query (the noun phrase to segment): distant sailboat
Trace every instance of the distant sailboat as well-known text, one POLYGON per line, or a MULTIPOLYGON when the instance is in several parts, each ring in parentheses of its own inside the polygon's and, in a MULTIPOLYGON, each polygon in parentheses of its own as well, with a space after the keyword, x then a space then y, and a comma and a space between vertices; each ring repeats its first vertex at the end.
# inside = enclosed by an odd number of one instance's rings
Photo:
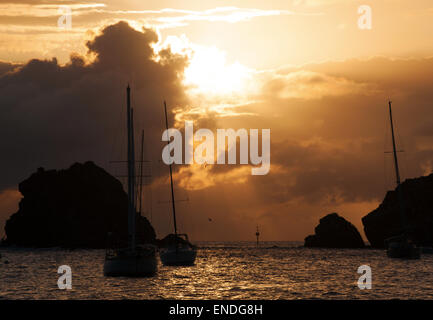
POLYGON ((389 101, 389 112, 391 128, 393 151, 395 172, 398 192, 398 197, 400 210, 400 219, 402 228, 402 232, 400 235, 389 238, 385 240, 385 245, 387 249, 387 255, 392 258, 415 259, 419 259, 421 250, 411 241, 408 232, 408 227, 403 201, 402 189, 401 184, 400 177, 397 154, 394 133, 392 114, 391 101, 389 101))
MULTIPOLYGON (((173 210, 174 231, 174 235, 169 235, 167 238, 168 243, 164 244, 164 245, 160 250, 160 257, 161 261, 164 265, 173 266, 183 266, 194 265, 196 257, 197 251, 196 247, 190 243, 187 234, 179 234, 177 231, 176 212, 175 207, 175 201, 173 185, 172 168, 171 163, 169 166, 170 177, 171 195, 172 208, 173 210)), ((168 131, 168 124, 166 104, 164 100, 164 105, 166 125, 168 131)))
POLYGON ((135 225, 137 212, 135 202, 135 162, 133 116, 133 110, 130 105, 130 88, 128 84, 127 91, 127 134, 128 138, 127 145, 128 183, 128 246, 125 248, 107 250, 105 258, 104 269, 105 276, 149 276, 154 275, 157 271, 156 248, 152 245, 136 245, 136 227, 135 225))

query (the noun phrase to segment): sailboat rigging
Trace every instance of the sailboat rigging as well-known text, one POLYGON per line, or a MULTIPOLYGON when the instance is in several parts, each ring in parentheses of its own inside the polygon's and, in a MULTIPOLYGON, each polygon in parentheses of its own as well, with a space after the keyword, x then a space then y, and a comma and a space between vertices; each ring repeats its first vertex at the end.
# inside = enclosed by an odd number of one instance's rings
POLYGON ((130 93, 130 88, 128 84, 127 91, 127 161, 128 179, 127 183, 128 205, 128 243, 127 247, 113 250, 107 250, 105 258, 104 269, 105 276, 148 276, 153 275, 157 272, 156 250, 155 246, 148 244, 138 246, 136 243, 136 223, 137 213, 135 191, 136 186, 135 175, 135 161, 134 138, 134 121, 133 108, 131 108, 130 93))
MULTIPOLYGON (((174 235, 170 235, 167 237, 168 243, 161 248, 160 252, 160 256, 161 262, 165 265, 183 266, 184 265, 194 265, 197 251, 196 247, 189 242, 187 234, 179 234, 177 229, 176 212, 175 200, 173 183, 172 164, 169 164, 171 195, 172 208, 174 229, 174 235)), ((168 121, 166 103, 164 100, 165 122, 168 135, 168 121)), ((167 142, 169 145, 169 138, 167 142)))
POLYGON ((138 210, 138 211, 141 216, 142 210, 142 194, 143 176, 143 172, 144 152, 144 130, 142 130, 141 139, 141 149, 140 166, 140 170, 138 190, 137 194, 138 210))
MULTIPOLYGON (((172 164, 169 164, 170 179, 171 193, 172 202, 173 216, 174 225, 175 239, 177 239, 177 226, 176 219, 175 202, 173 185, 172 170, 172 164)), ((165 120, 166 124, 166 129, 168 130, 168 119, 167 115, 166 102, 164 101, 165 120)), ((167 141, 167 145, 169 142, 170 141, 167 141)), ((168 131, 167 132, 168 135, 168 131)))
POLYGON ((416 259, 420 258, 420 248, 410 241, 408 226, 403 202, 403 198, 398 161, 396 146, 392 113, 392 103, 390 100, 388 104, 389 108, 389 114, 391 129, 393 152, 394 166, 396 178, 398 197, 399 207, 400 221, 402 229, 402 234, 389 238, 385 240, 385 245, 387 249, 387 255, 392 258, 397 258, 416 259))

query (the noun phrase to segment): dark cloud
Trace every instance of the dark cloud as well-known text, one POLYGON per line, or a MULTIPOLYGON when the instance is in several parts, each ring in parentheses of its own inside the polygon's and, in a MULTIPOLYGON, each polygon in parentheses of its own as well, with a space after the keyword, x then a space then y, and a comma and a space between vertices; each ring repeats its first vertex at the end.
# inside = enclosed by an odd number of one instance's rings
MULTIPOLYGON (((285 108, 281 107, 279 112, 282 119, 294 118, 299 122, 290 129, 284 129, 274 125, 272 152, 272 165, 280 165, 286 169, 286 173, 267 177, 270 181, 267 186, 279 184, 280 179, 294 182, 277 190, 285 190, 281 201, 300 196, 310 203, 319 203, 329 199, 336 199, 336 203, 381 200, 386 190, 394 186, 392 158, 383 152, 391 150, 387 98, 383 93, 369 95, 347 95, 310 101, 297 101, 295 106, 287 100, 285 108), (284 133, 289 138, 284 141, 277 142, 284 133)), ((421 133, 432 136, 427 124, 431 127, 433 111, 431 104, 427 98, 431 93, 419 91, 417 97, 410 88, 401 88, 394 102, 394 120, 398 132, 397 141, 399 149, 404 149, 405 153, 399 155, 405 178, 426 174, 424 167, 433 156, 433 140, 428 141, 423 150, 419 145, 421 133)), ((391 91, 392 85, 387 88, 384 84, 383 91, 391 91)), ((272 189, 264 187, 263 194, 272 189)), ((423 79, 414 80, 424 85, 423 79)), ((365 63, 364 68, 370 68, 369 64, 365 63)), ((410 86, 416 86, 414 82, 410 86)))
POLYGON ((21 66, 18 64, 10 63, 8 62, 4 62, 0 61, 0 76, 1 76, 6 73, 12 71, 21 66))
POLYGON ((184 68, 187 62, 183 57, 174 55, 169 51, 162 52, 157 63, 152 46, 158 39, 154 30, 145 29, 141 32, 135 30, 123 21, 104 29, 101 34, 87 44, 90 54, 96 55, 96 61, 86 65, 83 57, 73 56, 69 64, 61 67, 55 58, 51 60, 31 60, 14 73, 5 74, 0 77, 0 119, 2 156, 0 161, 1 175, 0 189, 13 188, 38 167, 57 168, 66 167, 75 161, 83 161, 92 159, 106 168, 110 160, 123 160, 124 148, 126 85, 130 82, 132 90, 132 102, 135 112, 136 130, 145 129, 147 139, 152 145, 146 147, 151 151, 148 157, 158 157, 160 150, 158 143, 163 129, 163 99, 167 100, 170 108, 184 104, 186 100, 181 83, 184 68))

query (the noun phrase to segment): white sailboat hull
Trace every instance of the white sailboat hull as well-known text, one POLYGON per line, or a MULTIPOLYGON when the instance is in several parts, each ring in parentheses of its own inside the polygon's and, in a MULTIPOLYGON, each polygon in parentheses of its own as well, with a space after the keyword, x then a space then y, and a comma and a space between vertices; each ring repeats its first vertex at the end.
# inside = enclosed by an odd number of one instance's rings
POLYGON ((195 248, 165 248, 160 250, 160 258, 163 265, 170 266, 189 266, 194 265, 197 253, 195 248))

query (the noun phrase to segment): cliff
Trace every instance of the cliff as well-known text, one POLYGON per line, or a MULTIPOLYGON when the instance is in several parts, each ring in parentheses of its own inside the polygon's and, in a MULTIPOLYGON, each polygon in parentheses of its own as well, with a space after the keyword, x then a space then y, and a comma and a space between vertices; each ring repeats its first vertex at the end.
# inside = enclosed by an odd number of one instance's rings
POLYGON ((336 213, 331 213, 320 219, 319 224, 315 229, 315 234, 306 236, 304 246, 309 247, 336 248, 361 248, 365 246, 361 236, 355 226, 336 213))
POLYGON ((402 183, 399 187, 392 191, 388 191, 382 203, 374 210, 362 218, 362 222, 364 226, 364 232, 372 247, 379 248, 384 248, 384 239, 401 234, 403 228, 400 217, 400 213, 399 188, 401 188, 403 210, 407 221, 405 228, 409 230, 410 237, 416 244, 424 246, 433 246, 433 174, 413 179, 408 179, 402 183))
MULTIPOLYGON (((23 196, 19 204, 19 210, 10 217, 5 226, 6 239, 4 244, 33 247, 52 247, 56 246, 74 248, 105 248, 107 243, 107 235, 109 231, 113 234, 112 238, 120 245, 127 245, 127 213, 128 203, 127 196, 120 182, 103 169, 97 166, 92 162, 87 162, 83 164, 76 163, 66 170, 52 170, 46 171, 41 168, 27 179, 19 184, 19 190, 23 196)), ((155 231, 147 219, 137 214, 137 243, 155 242, 155 231)))

